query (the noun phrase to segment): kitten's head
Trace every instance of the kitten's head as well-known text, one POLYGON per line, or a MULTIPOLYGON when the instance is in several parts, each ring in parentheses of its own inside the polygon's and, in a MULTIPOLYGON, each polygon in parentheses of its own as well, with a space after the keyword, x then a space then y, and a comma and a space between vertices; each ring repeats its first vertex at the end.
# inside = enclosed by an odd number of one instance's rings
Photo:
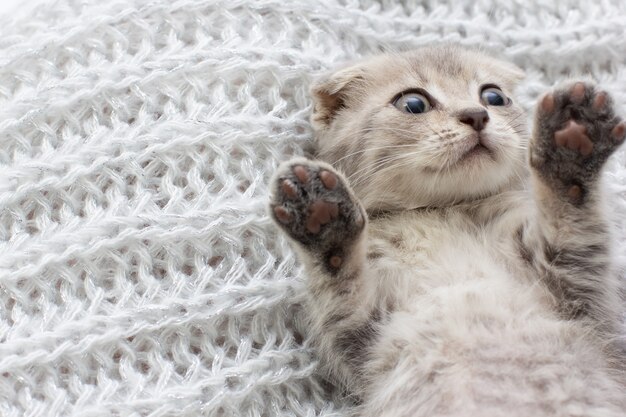
POLYGON ((525 114, 511 97, 513 88, 523 75, 522 71, 510 64, 496 60, 488 55, 451 46, 427 48, 403 53, 382 55, 338 71, 319 81, 312 90, 316 106, 311 120, 317 135, 317 157, 331 163, 347 175, 353 188, 368 210, 387 210, 446 205, 492 194, 504 189, 516 181, 524 170, 527 139, 525 114))

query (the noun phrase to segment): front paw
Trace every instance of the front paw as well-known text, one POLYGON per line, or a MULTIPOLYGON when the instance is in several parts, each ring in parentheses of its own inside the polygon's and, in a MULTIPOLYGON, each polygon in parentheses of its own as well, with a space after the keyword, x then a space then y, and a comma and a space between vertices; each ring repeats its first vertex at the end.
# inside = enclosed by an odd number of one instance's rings
POLYGON ((601 91, 592 83, 576 82, 558 88, 543 97, 537 109, 534 135, 530 151, 530 164, 554 190, 575 203, 582 202, 589 188, 595 183, 602 166, 608 158, 623 141, 625 134, 625 124, 615 115, 612 99, 607 92, 601 91))
POLYGON ((290 161, 280 166, 272 181, 272 195, 270 203, 270 214, 278 225, 293 239, 299 243, 312 255, 322 258, 329 267, 336 269, 340 267, 351 246, 364 229, 366 218, 365 211, 353 195, 343 177, 329 165, 321 162, 307 160, 302 158, 290 161))

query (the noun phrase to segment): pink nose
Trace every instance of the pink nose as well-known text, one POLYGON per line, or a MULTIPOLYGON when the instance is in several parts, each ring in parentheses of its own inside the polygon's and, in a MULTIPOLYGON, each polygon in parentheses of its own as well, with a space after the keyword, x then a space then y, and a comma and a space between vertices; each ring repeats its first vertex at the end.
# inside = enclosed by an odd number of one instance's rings
POLYGON ((489 120, 488 112, 484 109, 465 109, 457 113, 457 116, 460 122, 471 126, 477 131, 481 131, 489 120))

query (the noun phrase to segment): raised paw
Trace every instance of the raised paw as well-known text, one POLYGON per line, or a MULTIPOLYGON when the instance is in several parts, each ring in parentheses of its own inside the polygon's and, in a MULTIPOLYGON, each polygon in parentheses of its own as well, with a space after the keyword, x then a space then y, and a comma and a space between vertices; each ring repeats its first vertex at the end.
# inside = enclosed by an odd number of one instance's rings
POLYGON ((564 85, 545 95, 541 100, 537 108, 535 129, 530 151, 530 164, 550 186, 574 203, 581 203, 590 187, 594 185, 602 167, 608 158, 623 141, 626 134, 626 125, 615 115, 612 99, 608 93, 597 88, 594 84, 586 82, 577 82, 564 85))
POLYGON ((353 195, 342 176, 329 165, 325 163, 303 159, 296 159, 283 164, 273 178, 273 188, 270 206, 270 213, 278 225, 292 238, 302 245, 312 256, 319 257, 329 269, 339 269, 344 262, 344 258, 350 254, 351 248, 364 228, 366 219, 363 208, 353 195))

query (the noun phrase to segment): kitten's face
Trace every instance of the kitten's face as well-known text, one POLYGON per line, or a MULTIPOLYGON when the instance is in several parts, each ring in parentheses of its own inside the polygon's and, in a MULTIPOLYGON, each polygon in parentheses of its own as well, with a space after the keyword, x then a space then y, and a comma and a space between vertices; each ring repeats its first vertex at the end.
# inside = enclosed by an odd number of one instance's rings
POLYGON ((313 87, 316 103, 313 124, 317 131, 318 157, 331 163, 346 174, 353 188, 368 210, 408 209, 417 207, 446 205, 495 193, 509 186, 524 170, 527 138, 525 114, 512 97, 512 89, 522 73, 515 67, 481 54, 450 47, 424 49, 401 54, 380 56, 337 72, 313 87))

